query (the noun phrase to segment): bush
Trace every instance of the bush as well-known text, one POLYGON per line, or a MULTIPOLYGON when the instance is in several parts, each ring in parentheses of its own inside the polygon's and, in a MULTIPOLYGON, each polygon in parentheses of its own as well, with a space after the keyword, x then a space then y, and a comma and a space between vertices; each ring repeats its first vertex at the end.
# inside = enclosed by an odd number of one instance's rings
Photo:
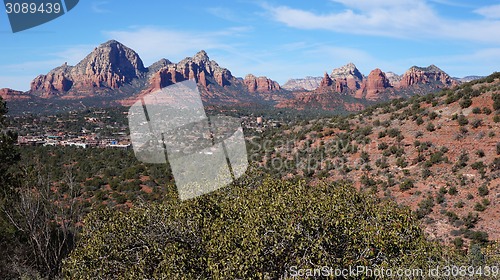
POLYGON ((478 119, 474 119, 471 123, 471 125, 473 128, 477 128, 482 125, 482 120, 478 119))
POLYGON ((400 185, 400 187, 399 187, 401 191, 404 191, 414 188, 414 184, 413 180, 409 179, 405 179, 400 185))
POLYGON ((422 168, 422 178, 425 179, 426 179, 432 175, 432 173, 428 168, 424 168, 423 170, 422 168))
POLYGON ((448 193, 451 195, 455 195, 458 194, 458 191, 456 187, 454 186, 453 186, 448 189, 448 193))
POLYGON ((378 150, 385 150, 389 147, 388 144, 387 144, 384 142, 380 143, 378 146, 378 150))
POLYGON ((279 279, 291 266, 306 267, 312 263, 323 263, 341 267, 352 265, 377 266, 381 261, 375 257, 383 255, 384 267, 427 267, 429 260, 441 260, 441 252, 436 245, 425 240, 425 234, 408 208, 402 208, 393 202, 377 203, 377 199, 361 194, 350 186, 321 184, 312 188, 303 182, 285 182, 265 178, 261 183, 250 182, 257 187, 249 188, 246 184, 186 201, 172 201, 168 203, 139 206, 126 211, 104 209, 92 212, 86 217, 78 246, 64 262, 63 277, 71 279, 279 279), (358 258, 368 252, 367 258, 358 258))
POLYGON ((465 109, 466 108, 470 107, 472 104, 472 100, 469 98, 465 98, 461 100, 459 104, 460 104, 461 108, 465 109))
POLYGON ((480 149, 481 150, 477 150, 476 153, 476 155, 480 158, 484 157, 485 156, 485 152, 484 151, 480 149))
POLYGON ((480 170, 485 168, 486 167, 483 162, 480 161, 473 163, 471 166, 472 169, 476 170, 480 170))
POLYGON ((481 114, 481 108, 477 107, 475 107, 472 109, 472 113, 475 114, 481 114))
POLYGON ((467 118, 463 115, 459 115, 457 118, 457 121, 460 126, 464 126, 468 124, 469 122, 467 118))
POLYGON ((387 135, 390 137, 394 138, 400 135, 401 133, 401 131, 399 129, 395 128, 391 128, 387 130, 387 135))
POLYGON ((431 132, 435 131, 435 127, 433 123, 430 122, 426 127, 427 130, 431 132))
POLYGON ((464 206, 464 202, 461 200, 460 200, 456 203, 455 203, 454 207, 459 208, 463 208, 464 206))
POLYGON ((478 194, 483 197, 488 195, 489 194, 489 190, 487 186, 485 185, 483 185, 479 187, 478 190, 478 194))
POLYGON ((474 210, 477 211, 482 212, 486 210, 486 207, 482 204, 478 202, 478 204, 477 202, 474 206, 474 210))
POLYGON ((469 229, 474 227, 477 222, 479 221, 479 218, 477 213, 473 213, 469 212, 467 215, 467 216, 462 217, 462 221, 463 221, 465 226, 469 229))
POLYGON ((492 98, 494 102, 493 105, 493 109, 496 110, 500 110, 500 94, 492 94, 492 98))
POLYGON ((433 111, 433 113, 432 111, 429 115, 429 119, 432 120, 436 119, 438 116, 438 114, 437 113, 433 111))
POLYGON ((454 242, 452 242, 455 247, 455 249, 459 250, 462 249, 462 248, 464 244, 464 240, 462 238, 458 237, 457 237, 452 241, 454 242))

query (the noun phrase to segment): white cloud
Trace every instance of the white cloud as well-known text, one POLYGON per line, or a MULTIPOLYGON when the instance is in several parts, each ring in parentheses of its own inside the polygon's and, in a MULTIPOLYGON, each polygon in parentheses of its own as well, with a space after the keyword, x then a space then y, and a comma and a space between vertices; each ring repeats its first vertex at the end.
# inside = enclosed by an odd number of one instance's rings
MULTIPOLYGON (((500 21, 491 19, 473 20, 463 20, 442 18, 425 0, 390 0, 386 1, 380 0, 371 1, 365 0, 358 1, 338 0, 332 1, 342 5, 344 9, 325 13, 317 13, 305 10, 292 8, 288 6, 272 6, 268 4, 262 6, 270 14, 273 19, 290 27, 301 29, 319 29, 345 33, 415 39, 451 39, 500 44, 500 36, 495 36, 500 28, 500 21)), ((497 13, 493 11, 489 11, 488 14, 490 18, 497 13)), ((483 11, 479 9, 475 11, 483 11)))
POLYGON ((225 7, 211 7, 213 8, 208 8, 207 11, 208 12, 213 15, 222 19, 230 21, 237 22, 241 21, 241 18, 238 17, 234 12, 234 11, 225 7))
POLYGON ((50 53, 48 55, 56 57, 56 59, 59 63, 55 65, 59 65, 67 61, 68 65, 75 65, 79 62, 93 50, 96 46, 94 45, 76 45, 68 47, 60 52, 56 52, 50 53))
POLYGON ((103 7, 110 3, 107 1, 93 1, 91 4, 91 8, 94 13, 109 13, 112 11, 103 7))
POLYGON ((474 10, 474 12, 485 17, 485 18, 494 19, 500 19, 500 5, 491 5, 493 6, 488 6, 482 7, 478 9, 474 10))

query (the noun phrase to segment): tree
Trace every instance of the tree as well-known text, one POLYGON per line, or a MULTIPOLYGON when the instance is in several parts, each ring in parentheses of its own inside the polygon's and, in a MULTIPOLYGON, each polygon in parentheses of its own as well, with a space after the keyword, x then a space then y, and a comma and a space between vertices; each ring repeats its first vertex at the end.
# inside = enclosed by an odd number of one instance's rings
POLYGON ((2 253, 3 257, 0 257, 0 278, 9 279, 7 278, 15 277, 11 267, 9 258, 3 256, 12 256, 15 254, 16 232, 14 227, 9 223, 4 211, 6 202, 8 197, 13 195, 14 189, 16 182, 15 177, 10 170, 11 168, 20 158, 18 150, 14 146, 17 140, 17 135, 10 131, 6 131, 5 116, 8 110, 5 102, 4 102, 0 96, 0 249, 2 253))
POLYGON ((18 257, 23 264, 25 271, 34 270, 42 277, 52 278, 59 274, 62 261, 73 248, 76 241, 76 230, 75 225, 80 219, 81 208, 77 202, 79 191, 71 171, 67 171, 64 182, 69 190, 65 194, 52 191, 50 182, 35 163, 34 167, 22 170, 23 179, 16 191, 16 196, 12 196, 4 212, 10 223, 14 226, 23 242, 19 243, 23 250, 18 257))

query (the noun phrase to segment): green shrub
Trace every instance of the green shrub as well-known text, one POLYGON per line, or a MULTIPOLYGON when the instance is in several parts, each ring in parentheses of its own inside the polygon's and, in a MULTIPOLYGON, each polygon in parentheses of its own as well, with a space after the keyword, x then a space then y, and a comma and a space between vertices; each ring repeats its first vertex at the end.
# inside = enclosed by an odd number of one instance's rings
POLYGON ((479 203, 476 203, 474 206, 474 210, 477 211, 482 212, 486 210, 486 208, 483 204, 479 203))
POLYGON ((401 191, 404 191, 414 188, 414 184, 413 180, 409 179, 405 179, 400 185, 400 187, 399 187, 401 191))
POLYGON ((483 197, 489 194, 489 190, 487 186, 485 185, 481 185, 483 186, 478 187, 478 194, 483 197))
POLYGON ((464 126, 468 124, 469 122, 467 118, 463 115, 459 115, 457 118, 457 121, 460 126, 464 126))
POLYGON ((466 108, 470 107, 472 104, 472 100, 469 98, 465 98, 461 100, 459 104, 460 104, 461 108, 465 109, 466 108))
POLYGON ((493 109, 496 110, 500 110, 500 94, 492 94, 492 98, 494 102, 493 103, 493 109))
POLYGON ((472 109, 472 113, 475 114, 481 114, 481 108, 477 107, 475 107, 472 109))
POLYGON ((104 209, 91 212, 84 220, 80 241, 76 248, 64 262, 62 277, 72 279, 278 279, 293 266, 306 267, 312 263, 328 264, 337 267, 346 267, 350 265, 377 266, 383 258, 385 268, 408 267, 426 267, 440 261, 442 252, 433 243, 426 241, 424 233, 408 208, 403 208, 392 202, 378 203, 377 199, 361 194, 350 186, 321 184, 312 188, 303 182, 283 182, 279 180, 265 179, 253 188, 244 185, 213 193, 187 201, 172 201, 168 203, 139 206, 126 211, 104 209))

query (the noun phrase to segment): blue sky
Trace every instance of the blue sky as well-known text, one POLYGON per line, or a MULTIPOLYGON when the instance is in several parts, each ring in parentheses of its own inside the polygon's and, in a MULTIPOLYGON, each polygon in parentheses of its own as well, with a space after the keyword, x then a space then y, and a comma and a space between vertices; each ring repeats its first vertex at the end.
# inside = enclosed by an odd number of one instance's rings
POLYGON ((48 23, 20 33, 12 34, 5 11, 0 13, 0 88, 7 87, 22 90, 29 90, 29 83, 36 75, 45 73, 65 62, 73 66, 98 45, 110 39, 115 39, 137 51, 147 66, 163 57, 176 62, 203 49, 220 65, 229 69, 235 76, 264 75, 283 83, 290 78, 317 76, 352 61, 365 74, 376 68, 401 74, 413 65, 424 66, 435 64, 452 76, 487 75, 500 69, 500 1, 430 0, 378 0, 242 1, 179 1, 81 0, 78 6, 65 15, 48 23))

